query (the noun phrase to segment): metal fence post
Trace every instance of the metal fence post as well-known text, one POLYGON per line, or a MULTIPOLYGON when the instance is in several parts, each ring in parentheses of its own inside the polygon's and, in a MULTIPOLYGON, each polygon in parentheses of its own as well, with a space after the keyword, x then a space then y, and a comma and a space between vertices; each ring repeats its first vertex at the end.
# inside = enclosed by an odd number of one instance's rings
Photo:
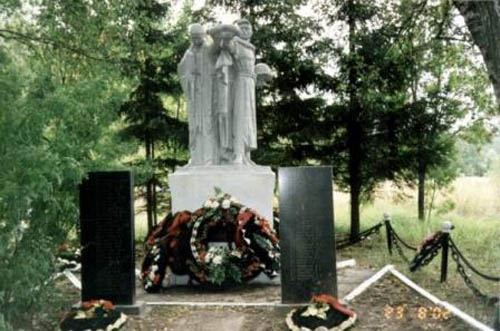
POLYGON ((441 241, 442 249, 441 274, 441 282, 446 282, 447 275, 448 259, 448 252, 449 240, 450 232, 453 227, 452 223, 448 221, 447 221, 443 224, 441 241))
POLYGON ((388 250, 390 255, 392 255, 392 238, 391 223, 390 216, 386 213, 384 213, 383 217, 385 225, 386 231, 386 235, 388 250))
POLYGON ((498 302, 495 304, 494 313, 494 323, 493 325, 495 330, 500 331, 500 302, 498 302))

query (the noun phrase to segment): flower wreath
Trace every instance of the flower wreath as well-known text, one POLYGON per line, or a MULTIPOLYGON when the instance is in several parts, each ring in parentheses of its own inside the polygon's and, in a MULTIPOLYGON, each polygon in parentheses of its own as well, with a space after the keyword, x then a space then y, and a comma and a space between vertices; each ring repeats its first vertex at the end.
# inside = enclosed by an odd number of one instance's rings
POLYGON ((329 295, 323 294, 313 296, 310 304, 306 306, 292 310, 286 317, 286 323, 289 329, 293 331, 308 331, 327 328, 326 329, 330 331, 339 331, 344 330, 352 326, 356 320, 356 314, 339 303, 336 299, 329 295))
POLYGON ((149 292, 154 292, 159 290, 165 274, 166 266, 170 267, 173 273, 183 275, 187 274, 198 283, 203 284, 229 285, 236 283, 245 282, 254 278, 262 271, 271 278, 276 276, 279 268, 279 240, 267 221, 253 210, 245 207, 229 195, 216 190, 217 196, 207 200, 201 208, 192 213, 186 211, 167 216, 148 236, 146 242, 146 254, 142 267, 142 277, 145 290, 149 292), (217 235, 222 235, 227 247, 209 246, 217 235))
POLYGON ((78 248, 72 248, 64 244, 59 247, 59 248, 56 254, 56 265, 57 269, 61 272, 67 269, 71 271, 79 271, 81 268, 81 250, 78 248))
POLYGON ((95 331, 100 330, 109 331, 118 330, 123 326, 127 319, 126 315, 115 310, 114 311, 114 306, 111 302, 103 300, 92 300, 88 301, 82 302, 80 307, 71 311, 60 324, 61 331, 95 331))

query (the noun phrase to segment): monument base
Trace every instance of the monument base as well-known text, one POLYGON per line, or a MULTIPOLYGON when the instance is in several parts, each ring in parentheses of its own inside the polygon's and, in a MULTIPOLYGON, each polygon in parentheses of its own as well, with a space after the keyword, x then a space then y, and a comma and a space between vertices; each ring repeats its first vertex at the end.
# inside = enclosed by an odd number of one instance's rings
MULTIPOLYGON (((281 284, 281 280, 280 275, 272 279, 268 278, 264 273, 260 273, 256 278, 249 281, 245 284, 269 285, 274 285, 278 286, 281 284)), ((177 286, 185 286, 189 284, 189 276, 185 275, 180 275, 170 274, 168 278, 169 279, 164 282, 164 286, 168 287, 177 286)), ((195 286, 198 283, 194 282, 195 286)))
POLYGON ((225 193, 231 194, 238 201, 248 207, 253 209, 268 220, 271 226, 273 226, 273 210, 272 205, 275 182, 275 176, 270 167, 260 166, 234 165, 219 165, 215 166, 188 166, 176 169, 174 173, 169 176, 169 180, 172 199, 172 212, 176 212, 184 210, 193 211, 203 206, 204 202, 208 199, 215 196, 214 188, 218 187, 225 193))
MULTIPOLYGON (((123 313, 126 315, 136 315, 141 316, 144 312, 146 307, 146 303, 143 301, 139 301, 139 300, 132 304, 128 305, 122 304, 115 304, 114 307, 116 311, 123 313)), ((72 305, 73 310, 74 309, 79 309, 81 306, 82 302, 80 300, 79 302, 72 305)))
POLYGON ((146 306, 145 302, 143 301, 136 301, 135 304, 129 305, 115 305, 115 309, 118 311, 123 313, 127 315, 142 315, 146 306))

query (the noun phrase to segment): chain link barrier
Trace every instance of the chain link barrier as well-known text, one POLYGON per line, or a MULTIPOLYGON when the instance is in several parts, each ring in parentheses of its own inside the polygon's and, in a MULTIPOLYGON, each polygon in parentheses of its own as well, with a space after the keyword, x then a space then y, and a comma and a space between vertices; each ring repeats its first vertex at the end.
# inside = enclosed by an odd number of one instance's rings
MULTIPOLYGON (((392 232, 391 240, 394 245, 395 246, 399 256, 407 263, 410 263, 410 261, 406 255, 404 253, 399 241, 395 235, 394 236, 395 232, 392 232)), ((391 231, 393 231, 392 229, 391 231)))
POLYGON ((359 234, 354 240, 348 239, 350 238, 341 240, 336 243, 336 249, 339 250, 353 245, 364 240, 373 234, 381 232, 380 231, 380 229, 384 224, 381 222, 370 228, 359 233, 359 234))
POLYGON ((500 277, 496 277, 487 275, 481 272, 472 266, 472 265, 464 256, 459 250, 457 246, 454 242, 450 236, 449 243, 450 241, 450 245, 456 252, 458 257, 474 272, 478 275, 487 280, 493 281, 496 282, 500 282, 500 277))
POLYGON ((492 305, 500 301, 500 297, 489 296, 480 291, 476 285, 473 282, 469 274, 465 271, 465 267, 462 261, 471 269, 477 274, 488 280, 499 281, 500 279, 495 277, 487 276, 479 272, 474 268, 470 264, 463 256, 454 243, 450 237, 449 241, 450 243, 451 255, 453 259, 457 265, 457 270, 463 279, 467 287, 471 289, 475 296, 477 296, 480 300, 489 305, 492 305))
MULTIPOLYGON (((388 230, 387 234, 390 238, 389 239, 392 243, 394 247, 396 247, 398 254, 405 262, 409 264, 410 262, 409 258, 405 255, 403 250, 402 247, 403 246, 408 249, 413 251, 417 251, 417 248, 412 246, 408 244, 403 240, 401 238, 396 232, 388 220, 385 224, 388 230)), ((391 252, 391 250, 389 247, 389 251, 391 252)))
POLYGON ((421 250, 416 252, 417 253, 411 262, 409 267, 411 272, 415 271, 421 267, 428 265, 438 254, 440 249, 442 248, 441 233, 439 233, 430 244, 423 246, 421 250))
MULTIPOLYGON (((457 266, 457 270, 463 279, 465 283, 480 300, 488 304, 494 304, 500 302, 500 297, 489 296, 480 291, 473 282, 470 276, 465 269, 466 265, 475 273, 486 280, 500 282, 500 277, 496 277, 487 275, 474 268, 470 262, 465 258, 451 238, 449 232, 443 231, 436 232, 428 241, 424 243, 420 249, 405 242, 396 232, 393 228, 388 219, 383 222, 381 222, 370 228, 359 233, 358 237, 353 240, 349 238, 338 241, 336 245, 336 249, 342 249, 353 245, 364 240, 373 234, 380 232, 380 228, 385 225, 387 230, 389 251, 392 255, 391 247, 395 247, 399 255, 409 266, 411 273, 427 265, 438 255, 443 246, 443 240, 451 251, 451 255, 457 266), (417 252, 411 262, 404 252, 402 247, 417 252)), ((441 266, 442 278, 444 270, 444 278, 440 281, 446 281, 446 274, 447 262, 441 266)))

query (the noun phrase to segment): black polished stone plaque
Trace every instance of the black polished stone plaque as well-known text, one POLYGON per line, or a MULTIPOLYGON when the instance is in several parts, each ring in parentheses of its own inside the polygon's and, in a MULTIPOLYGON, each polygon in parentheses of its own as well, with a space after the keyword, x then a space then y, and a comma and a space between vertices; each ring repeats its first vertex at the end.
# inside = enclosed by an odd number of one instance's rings
POLYGON ((90 172, 88 179, 84 180, 80 187, 80 213, 82 260, 82 301, 93 299, 106 299, 118 305, 133 305, 135 301, 135 260, 134 241, 133 178, 131 173, 127 171, 118 172, 90 172))
POLYGON ((332 175, 332 167, 326 166, 324 167, 305 167, 279 168, 278 172, 280 213, 281 276, 281 294, 283 303, 302 303, 309 302, 313 294, 327 294, 337 297, 337 288, 333 210, 332 175))

